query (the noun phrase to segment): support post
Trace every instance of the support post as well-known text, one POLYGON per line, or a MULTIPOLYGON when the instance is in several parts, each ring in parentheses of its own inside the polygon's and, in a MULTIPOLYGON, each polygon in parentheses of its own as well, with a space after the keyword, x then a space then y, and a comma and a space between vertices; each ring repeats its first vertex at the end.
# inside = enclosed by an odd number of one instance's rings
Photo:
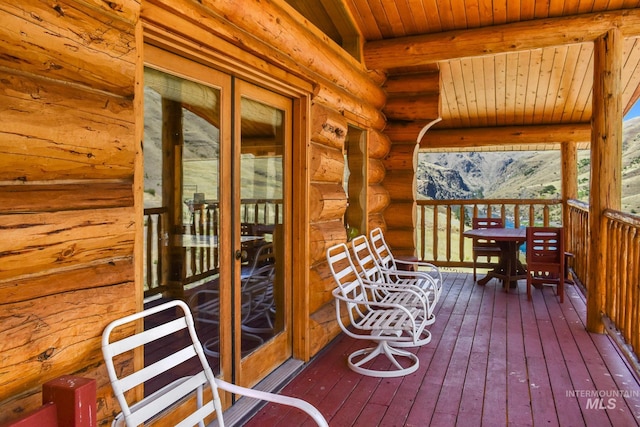
POLYGON ((57 415, 58 427, 96 427, 97 415, 96 381, 92 379, 66 375, 50 381, 43 385, 42 394, 43 403, 54 402, 57 408, 57 415))
POLYGON ((565 248, 572 248, 571 235, 569 232, 569 217, 568 200, 573 199, 577 199, 578 194, 577 177, 577 143, 572 141, 562 143, 561 147, 562 179, 562 186, 561 191, 563 214, 563 223, 564 233, 567 238, 565 240, 565 248))
POLYGON ((604 333, 604 326, 602 317, 605 307, 605 299, 607 282, 606 255, 607 239, 604 214, 606 209, 619 210, 621 205, 621 174, 622 140, 621 77, 624 40, 619 28, 612 28, 606 33, 597 38, 594 43, 594 71, 591 151, 590 208, 589 227, 590 225, 587 295, 587 329, 591 332, 604 333))

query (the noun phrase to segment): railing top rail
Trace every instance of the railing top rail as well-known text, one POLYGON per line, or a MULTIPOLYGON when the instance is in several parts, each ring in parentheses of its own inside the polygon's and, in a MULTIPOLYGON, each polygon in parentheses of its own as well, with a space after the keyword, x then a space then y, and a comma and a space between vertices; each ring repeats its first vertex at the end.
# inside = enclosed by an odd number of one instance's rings
POLYGON ((586 211, 588 212, 589 210, 589 204, 586 202, 581 201, 574 199, 569 199, 567 200, 567 204, 570 208, 571 207, 586 211))
POLYGON ((146 208, 144 210, 144 214, 147 215, 159 214, 166 213, 168 212, 168 208, 165 206, 160 206, 162 207, 146 208))
POLYGON ((622 212, 615 210, 608 209, 604 211, 604 216, 609 219, 634 227, 640 227, 640 217, 636 215, 622 212))
POLYGON ((417 205, 469 205, 474 204, 491 205, 512 204, 525 205, 529 204, 542 205, 550 205, 563 203, 561 199, 553 198, 555 199, 448 199, 444 200, 424 199, 417 200, 417 205))

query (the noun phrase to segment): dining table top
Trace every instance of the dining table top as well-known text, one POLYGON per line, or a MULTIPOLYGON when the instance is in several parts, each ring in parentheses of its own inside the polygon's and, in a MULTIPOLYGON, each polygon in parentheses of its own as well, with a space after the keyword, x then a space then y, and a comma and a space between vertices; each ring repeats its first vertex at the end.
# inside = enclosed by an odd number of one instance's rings
POLYGON ((472 229, 468 230, 463 233, 465 237, 478 238, 484 238, 493 240, 510 241, 522 241, 526 240, 526 228, 483 228, 479 229, 472 229))

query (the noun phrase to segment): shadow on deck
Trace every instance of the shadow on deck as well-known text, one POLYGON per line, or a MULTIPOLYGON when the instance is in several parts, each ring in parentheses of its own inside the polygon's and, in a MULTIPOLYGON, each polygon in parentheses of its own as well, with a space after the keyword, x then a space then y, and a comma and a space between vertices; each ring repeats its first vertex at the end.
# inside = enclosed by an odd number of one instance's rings
MULTIPOLYGON (((341 335, 290 382, 280 393, 303 398, 316 406, 333 426, 506 426, 640 426, 640 384, 608 336, 588 333, 585 329, 585 299, 575 286, 567 285, 565 302, 560 305, 553 289, 533 290, 533 301, 527 301, 525 283, 522 279, 518 287, 507 294, 495 279, 483 287, 475 284, 470 273, 447 272, 445 276, 445 288, 436 312, 436 323, 430 328, 433 336, 431 343, 414 350, 421 360, 418 371, 405 377, 381 379, 357 375, 347 367, 346 358, 353 350, 365 347, 367 343, 341 335)), ((280 406, 266 405, 245 426, 313 425, 302 413, 280 406)))

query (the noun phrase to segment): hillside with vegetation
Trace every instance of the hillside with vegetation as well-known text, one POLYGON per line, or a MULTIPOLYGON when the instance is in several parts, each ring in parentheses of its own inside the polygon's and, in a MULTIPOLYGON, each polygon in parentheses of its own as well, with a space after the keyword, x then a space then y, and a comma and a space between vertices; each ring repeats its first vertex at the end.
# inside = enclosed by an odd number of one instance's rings
MULTIPOLYGON (((547 151, 432 153, 420 153, 417 176, 417 187, 420 198, 432 199, 507 198, 554 198, 560 196, 561 186, 561 166, 560 151, 547 151)), ((623 127, 622 210, 631 213, 640 213, 640 116, 625 122, 623 127)), ((578 198, 588 203, 589 191, 590 157, 589 150, 580 150, 578 154, 578 198)))

